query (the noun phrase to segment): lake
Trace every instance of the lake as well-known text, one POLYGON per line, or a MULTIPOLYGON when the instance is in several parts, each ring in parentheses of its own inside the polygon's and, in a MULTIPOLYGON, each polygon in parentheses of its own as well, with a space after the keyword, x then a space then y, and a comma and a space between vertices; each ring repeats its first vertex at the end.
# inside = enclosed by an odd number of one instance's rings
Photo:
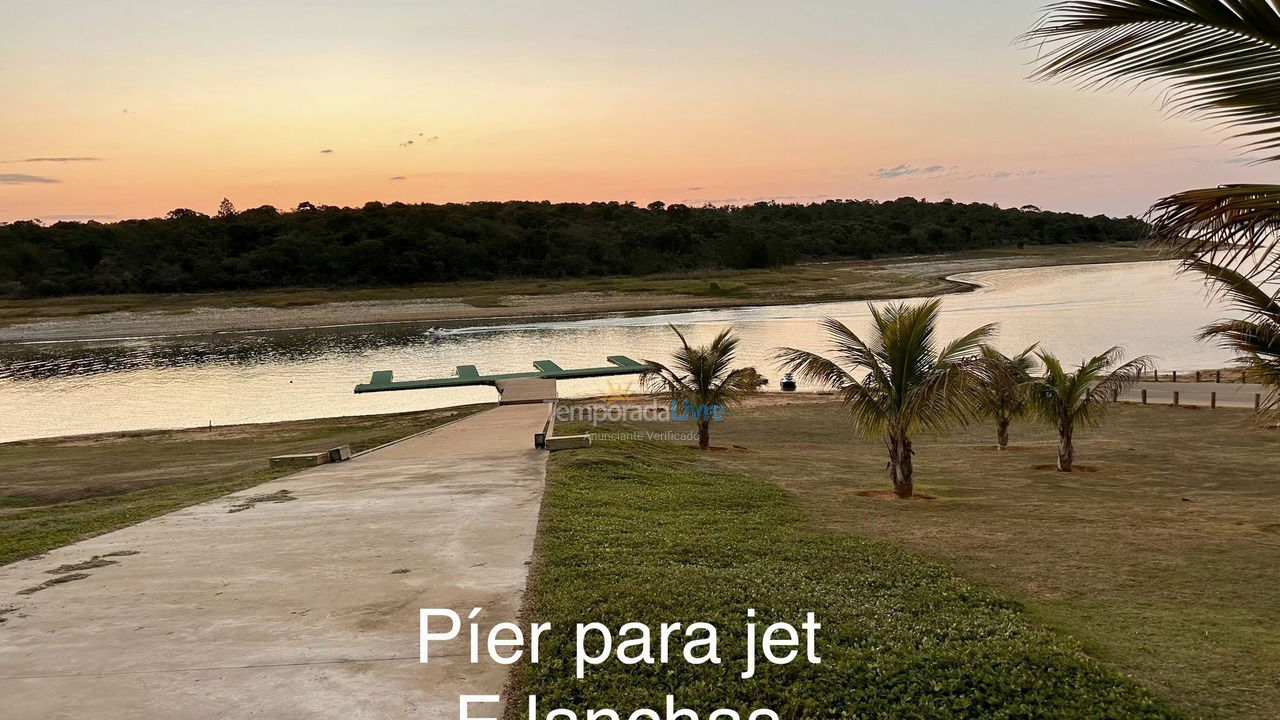
MULTIPOLYGON (((666 325, 675 324, 694 342, 706 341, 727 324, 736 328, 742 339, 740 363, 755 365, 778 386, 771 350, 783 345, 821 351, 827 347, 817 321, 830 314, 858 331, 867 327, 866 303, 844 302, 794 306, 760 307, 470 328, 433 341, 422 324, 350 327, 120 341, 0 345, 0 442, 73 434, 250 423, 415 410, 496 400, 493 388, 463 388, 356 395, 351 390, 376 370, 394 370, 398 380, 450 376, 457 364, 475 364, 482 373, 530 371, 533 360, 550 359, 567 368, 604 365, 609 354, 665 361, 678 342, 666 325)), ((1000 323, 999 347, 1010 353, 1037 341, 1071 363, 1119 343, 1131 354, 1158 355, 1162 369, 1187 371, 1225 366, 1232 354, 1194 339, 1198 328, 1228 313, 1194 277, 1177 276, 1172 262, 1015 269, 957 275, 957 279, 981 285, 977 291, 945 296, 942 334, 948 337, 989 322, 1000 323)), ((562 396, 583 396, 631 389, 632 378, 562 382, 562 396)))

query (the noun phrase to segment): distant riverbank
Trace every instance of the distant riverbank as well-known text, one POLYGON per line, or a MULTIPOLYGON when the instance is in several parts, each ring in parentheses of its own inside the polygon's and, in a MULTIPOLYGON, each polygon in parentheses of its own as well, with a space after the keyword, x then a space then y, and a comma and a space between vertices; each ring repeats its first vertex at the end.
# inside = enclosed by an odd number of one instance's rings
MULTIPOLYGON (((827 344, 820 325, 823 316, 837 316, 854 328, 870 321, 865 301, 856 301, 614 314, 568 320, 474 321, 442 337, 425 331, 433 322, 161 337, 156 339, 94 342, 67 341, 0 345, 0 402, 10 413, 0 430, 0 441, 83 433, 253 423, 402 411, 492 401, 492 388, 451 388, 422 393, 353 394, 351 390, 377 370, 394 370, 401 379, 448 377, 461 365, 475 365, 485 373, 529 370, 533 361, 547 358, 566 367, 592 367, 619 353, 637 360, 667 359, 680 343, 666 325, 678 324, 692 342, 704 342, 724 327, 734 327, 742 340, 737 361, 777 379, 773 350, 780 346, 822 349, 827 344)), ((1156 354, 1166 372, 1223 367, 1231 353, 1195 340, 1197 329, 1222 316, 1225 309, 1212 302, 1197 279, 1177 275, 1175 263, 1158 261, 1003 269, 953 274, 948 287, 981 287, 947 297, 942 332, 960 333, 987 322, 1000 323, 999 346, 1014 351, 1038 342, 1072 360, 1121 344, 1129 355, 1156 354)), ((616 382, 582 380, 564 383, 562 398, 619 392, 616 382)))
POLYGON ((859 261, 815 263, 768 270, 707 272, 690 274, 544 281, 532 280, 457 283, 394 288, 342 290, 303 289, 262 292, 168 295, 131 295, 0 301, 0 343, 48 342, 260 331, 299 328, 422 322, 449 327, 621 313, 638 313, 924 296, 967 290, 967 285, 946 279, 955 273, 1026 267, 1124 262, 1154 259, 1151 251, 1131 245, 1061 245, 1009 251, 991 251, 859 261))

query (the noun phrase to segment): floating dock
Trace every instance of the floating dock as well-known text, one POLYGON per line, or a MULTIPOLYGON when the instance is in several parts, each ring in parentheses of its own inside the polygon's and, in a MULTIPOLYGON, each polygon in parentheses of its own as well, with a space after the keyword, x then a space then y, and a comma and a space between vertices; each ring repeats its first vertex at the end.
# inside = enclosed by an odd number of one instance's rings
POLYGON ((369 383, 357 385, 354 392, 358 394, 380 392, 476 386, 491 386, 498 387, 500 383, 518 380, 562 380, 594 378, 642 374, 648 370, 648 366, 625 356, 608 356, 609 366, 577 369, 565 369, 550 360, 540 360, 533 363, 536 370, 531 372, 481 375, 474 365, 458 365, 454 377, 419 380, 399 381, 394 379, 393 371, 387 370, 374 372, 369 383))

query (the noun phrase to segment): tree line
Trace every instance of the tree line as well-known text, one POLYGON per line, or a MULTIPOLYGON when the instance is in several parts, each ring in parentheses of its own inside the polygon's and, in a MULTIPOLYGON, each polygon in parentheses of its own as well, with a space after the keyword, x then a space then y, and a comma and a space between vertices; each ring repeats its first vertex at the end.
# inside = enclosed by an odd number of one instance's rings
POLYGON ((266 206, 239 212, 226 200, 214 217, 180 208, 162 218, 103 223, 21 221, 0 226, 0 297, 45 297, 78 294, 188 292, 299 287, 379 286, 469 280, 636 275, 721 268, 736 269, 777 267, 803 261, 1071 243, 1137 241, 1148 231, 1143 221, 1043 211, 1031 206, 1006 210, 992 205, 900 199, 890 202, 839 200, 810 204, 761 203, 730 207, 619 203, 479 202, 460 204, 369 203, 358 209, 302 204, 290 212, 266 206))

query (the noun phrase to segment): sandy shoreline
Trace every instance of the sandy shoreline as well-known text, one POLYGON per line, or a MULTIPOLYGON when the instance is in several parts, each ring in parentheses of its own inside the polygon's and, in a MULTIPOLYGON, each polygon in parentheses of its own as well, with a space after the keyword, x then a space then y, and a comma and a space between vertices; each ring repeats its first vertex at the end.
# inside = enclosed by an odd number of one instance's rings
MULTIPOLYGON (((888 261, 826 263, 795 266, 794 274, 809 277, 831 271, 834 283, 795 286, 783 293, 755 292, 729 298, 666 292, 613 291, 502 295, 499 307, 478 307, 461 297, 429 297, 323 302, 290 307, 217 307, 201 304, 202 298, 192 296, 190 309, 104 312, 22 321, 0 328, 0 344, 27 344, 288 330, 293 329, 408 323, 429 323, 447 327, 589 317, 619 313, 638 314, 737 307, 919 296, 966 291, 972 286, 946 278, 959 273, 1024 267, 1151 260, 1149 253, 1132 248, 1105 246, 1079 247, 1069 246, 1059 249, 998 254, 983 253, 902 258, 888 261)), ((785 278, 789 268, 777 272, 785 278)))

